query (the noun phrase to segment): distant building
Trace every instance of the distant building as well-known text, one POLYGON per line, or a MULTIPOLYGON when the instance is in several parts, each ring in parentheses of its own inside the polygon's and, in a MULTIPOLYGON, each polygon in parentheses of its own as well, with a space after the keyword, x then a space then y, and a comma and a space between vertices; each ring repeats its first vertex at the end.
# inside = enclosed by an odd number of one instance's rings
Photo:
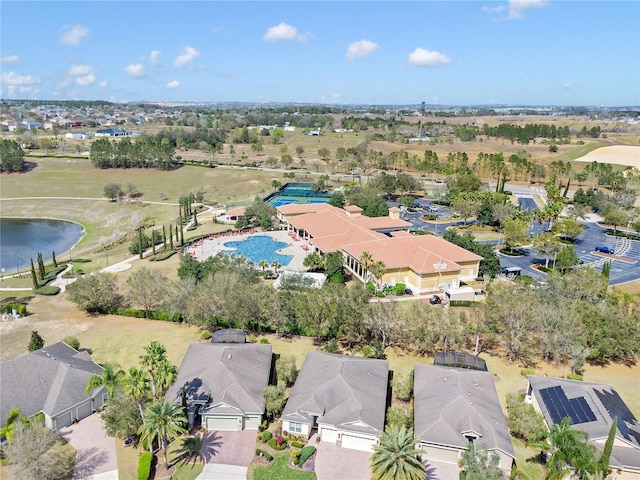
POLYGON ((95 137, 118 137, 131 136, 132 132, 124 129, 116 128, 109 128, 107 129, 102 129, 95 132, 95 137))
POLYGON ((78 140, 87 138, 87 134, 84 132, 69 132, 65 134, 65 138, 69 139, 78 140))

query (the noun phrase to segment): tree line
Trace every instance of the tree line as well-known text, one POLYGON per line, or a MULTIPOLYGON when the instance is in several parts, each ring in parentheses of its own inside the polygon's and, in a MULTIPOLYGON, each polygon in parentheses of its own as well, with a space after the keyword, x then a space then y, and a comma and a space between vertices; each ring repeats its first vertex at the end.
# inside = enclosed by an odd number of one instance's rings
POLYGON ((120 140, 110 140, 106 138, 97 139, 91 144, 90 155, 91 163, 97 168, 103 169, 110 168, 152 168, 162 170, 170 170, 177 167, 178 163, 174 157, 175 147, 165 138, 158 136, 144 136, 134 141, 127 137, 120 140))

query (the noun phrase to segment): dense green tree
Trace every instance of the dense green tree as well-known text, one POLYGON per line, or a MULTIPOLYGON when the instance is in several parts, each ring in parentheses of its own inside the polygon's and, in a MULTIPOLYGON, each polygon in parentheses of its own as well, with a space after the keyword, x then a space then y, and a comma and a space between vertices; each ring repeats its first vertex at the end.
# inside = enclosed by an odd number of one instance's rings
POLYGON ((562 272, 564 272, 569 269, 579 264, 579 259, 572 245, 566 245, 558 251, 556 258, 555 266, 562 272))
POLYGON ((102 412, 101 417, 106 432, 109 436, 122 439, 136 435, 143 422, 143 418, 134 399, 123 395, 122 390, 116 390, 114 395, 110 397, 106 409, 102 412))
POLYGON ((169 400, 160 400, 151 404, 146 410, 144 423, 140 427, 138 431, 142 443, 151 449, 154 440, 157 440, 161 446, 163 453, 163 462, 165 466, 168 466, 167 452, 168 448, 168 443, 175 440, 181 435, 187 433, 186 429, 182 426, 187 424, 188 420, 184 415, 182 406, 169 400))
POLYGON ((396 427, 398 428, 403 427, 407 427, 408 419, 407 413, 404 407, 400 405, 392 405, 387 409, 386 418, 386 427, 396 427))
POLYGON ((383 433, 380 439, 380 444, 375 446, 371 461, 372 479, 377 480, 423 480, 425 476, 425 467, 421 460, 422 451, 416 448, 419 441, 413 434, 413 430, 408 430, 404 427, 390 426, 383 433))
POLYGON ((353 187, 346 194, 348 205, 355 205, 363 209, 363 215, 370 217, 375 217, 388 216, 388 207, 381 194, 378 190, 368 187, 353 187))
POLYGON ((461 193, 479 191, 482 183, 479 177, 472 173, 462 173, 456 175, 450 176, 446 178, 445 183, 447 187, 447 195, 450 199, 461 193))
POLYGON ((490 452, 484 449, 477 450, 471 441, 462 455, 461 462, 461 467, 465 473, 465 480, 499 480, 503 479, 502 472, 499 467, 500 457, 498 453, 494 451, 490 452))
POLYGON ((276 210, 267 203, 263 202, 260 197, 256 197, 253 203, 245 208, 245 214, 238 219, 236 223, 236 228, 244 228, 250 226, 258 226, 269 229, 272 225, 273 220, 276 214, 276 210))
POLYGON ((339 208, 344 208, 346 201, 346 199, 344 193, 338 191, 333 193, 328 203, 333 206, 339 208))
POLYGON ((281 413, 286 403, 286 394, 284 386, 280 386, 268 385, 261 391, 265 401, 265 412, 268 417, 273 419, 281 413))
POLYGON ((516 247, 524 244, 530 239, 529 230, 529 222, 525 220, 516 218, 512 218, 504 221, 504 240, 507 247, 512 251, 516 247))
POLYGON ((549 232, 545 232, 533 238, 532 246, 534 250, 545 258, 545 267, 548 268, 549 260, 557 254, 562 247, 562 244, 558 240, 555 234, 549 232))
POLYGON ((292 354, 288 356, 281 356, 276 362, 276 369, 278 380, 278 382, 282 382, 286 387, 288 387, 294 384, 298 375, 298 371, 295 358, 292 354))
POLYGON ((523 396, 515 393, 509 393, 506 397, 506 404, 508 415, 508 423, 509 429, 513 436, 520 439, 529 444, 537 444, 541 441, 545 440, 548 434, 548 430, 543 415, 535 410, 531 404, 525 402, 523 396))
POLYGON ((324 259, 318 254, 313 252, 306 256, 302 264, 311 271, 317 271, 323 269, 325 265, 324 259))
POLYGON ((118 201, 123 194, 123 192, 121 184, 115 183, 110 183, 105 186, 103 191, 105 196, 111 201, 118 201))
POLYGON ((146 314, 164 304, 166 300, 166 296, 168 292, 168 279, 156 270, 143 267, 132 274, 127 280, 128 296, 133 304, 141 306, 144 310, 146 314))
POLYGON ((410 373, 404 376, 395 375, 392 382, 392 389, 394 394, 399 400, 404 401, 409 401, 413 394, 414 370, 412 369, 410 373))
POLYGON ((23 170, 25 165, 24 160, 24 153, 19 143, 14 140, 2 139, 0 142, 0 172, 19 172, 23 170))
POLYGON ((78 278, 78 280, 67 287, 67 291, 69 299, 81 308, 89 313, 106 313, 111 309, 124 305, 124 297, 118 292, 117 283, 114 277, 107 273, 99 273, 78 278))
POLYGON ((37 331, 32 331, 31 334, 30 341, 28 345, 28 351, 31 352, 38 350, 44 347, 45 343, 43 339, 39 334, 37 331))
POLYGON ((614 208, 607 212, 604 216, 604 221, 605 223, 614 227, 614 233, 619 226, 626 226, 629 221, 629 215, 624 211, 620 209, 614 208))

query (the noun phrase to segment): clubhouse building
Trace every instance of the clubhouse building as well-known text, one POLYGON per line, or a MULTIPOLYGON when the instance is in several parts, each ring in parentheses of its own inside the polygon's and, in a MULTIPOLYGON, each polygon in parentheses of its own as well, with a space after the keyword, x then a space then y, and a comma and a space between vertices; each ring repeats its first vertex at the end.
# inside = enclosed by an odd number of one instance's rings
POLYGON ((382 261, 386 271, 378 281, 380 285, 402 283, 416 294, 423 294, 460 288, 460 282, 475 279, 478 275, 481 257, 438 237, 431 235, 413 235, 409 232, 410 224, 400 218, 400 210, 394 207, 390 208, 388 217, 367 217, 362 215, 362 209, 354 205, 347 206, 343 209, 326 204, 288 204, 277 208, 278 219, 287 225, 287 229, 294 240, 304 242, 304 248, 322 255, 340 251, 344 256, 346 269, 364 282, 375 280, 370 269, 362 265, 363 253, 367 252, 373 262, 382 261))

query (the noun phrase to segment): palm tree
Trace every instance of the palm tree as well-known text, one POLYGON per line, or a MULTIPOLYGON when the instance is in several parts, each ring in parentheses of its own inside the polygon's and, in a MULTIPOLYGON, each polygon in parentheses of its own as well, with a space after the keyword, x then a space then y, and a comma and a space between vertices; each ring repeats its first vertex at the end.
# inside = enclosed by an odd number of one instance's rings
POLYGON ((425 467, 421 461, 420 456, 422 452, 416 446, 419 440, 414 437, 412 430, 407 430, 405 426, 391 426, 382 434, 379 445, 375 446, 371 461, 372 479, 377 480, 424 480, 426 474, 425 467))
POLYGON ((167 400, 161 400, 150 405, 146 412, 145 421, 138 431, 142 443, 152 449, 153 441, 157 439, 162 448, 164 465, 168 467, 167 450, 169 441, 173 441, 180 435, 187 433, 186 429, 182 425, 187 423, 187 419, 184 415, 182 406, 167 400))
POLYGON ((191 459, 199 457, 202 459, 202 455, 201 451, 202 445, 202 439, 195 437, 187 437, 182 440, 181 448, 176 451, 176 455, 177 454, 184 456, 187 461, 191 459))
POLYGON ((269 266, 268 262, 264 260, 260 260, 258 263, 258 267, 264 272, 267 267, 269 266))
POLYGON ((559 424, 554 424, 551 429, 550 434, 550 439, 552 447, 552 454, 547 463, 547 473, 546 478, 552 480, 562 480, 568 473, 577 474, 577 478, 582 478, 582 475, 588 471, 593 472, 596 466, 595 451, 592 445, 587 444, 589 436, 586 431, 573 429, 571 427, 571 422, 569 418, 565 416, 559 424))
POLYGON ((105 363, 103 366, 103 372, 99 375, 94 375, 89 378, 85 390, 88 396, 96 388, 104 386, 109 398, 113 397, 115 387, 120 385, 125 374, 122 370, 118 369, 118 367, 109 363, 105 363))
POLYGON ((365 282, 369 282, 369 270, 373 263, 373 259, 369 251, 363 251, 360 257, 359 262, 363 270, 363 273, 366 275, 365 282))
POLYGON ((380 285, 382 278, 386 271, 386 266, 384 262, 380 261, 375 261, 371 267, 371 270, 374 277, 376 281, 378 287, 380 287, 380 285))
POLYGON ((129 375, 124 377, 122 382, 124 389, 125 395, 135 400, 138 405, 141 416, 144 422, 144 416, 143 403, 150 393, 150 383, 145 371, 134 367, 129 368, 129 375))
POLYGON ((146 354, 140 357, 140 363, 147 371, 150 377, 152 394, 154 398, 158 398, 158 373, 157 371, 160 364, 167 360, 166 355, 166 347, 158 342, 153 340, 145 349, 146 354))
POLYGON ((156 379, 158 398, 163 397, 170 386, 174 383, 177 378, 178 368, 168 360, 163 360, 158 366, 156 370, 156 379))
POLYGON ((271 264, 271 265, 274 269, 276 274, 278 273, 278 269, 282 266, 278 261, 279 260, 274 260, 271 264))

